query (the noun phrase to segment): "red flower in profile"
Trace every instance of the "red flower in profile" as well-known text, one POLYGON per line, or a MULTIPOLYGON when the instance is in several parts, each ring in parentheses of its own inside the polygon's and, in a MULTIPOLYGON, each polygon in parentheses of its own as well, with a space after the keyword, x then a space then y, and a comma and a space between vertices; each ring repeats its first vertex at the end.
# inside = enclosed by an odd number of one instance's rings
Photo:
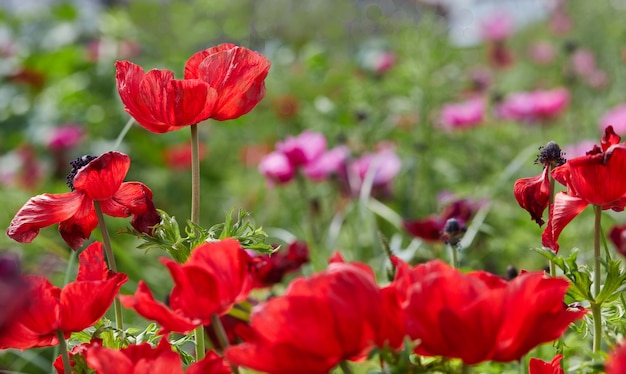
POLYGON ((141 373, 196 374, 227 374, 232 372, 220 356, 213 351, 208 352, 203 359, 189 366, 186 371, 183 370, 181 356, 173 351, 167 339, 163 337, 154 349, 149 343, 133 345, 118 350, 95 345, 87 350, 85 357, 90 368, 94 369, 97 374, 141 373))
POLYGON ((410 268, 408 264, 396 259, 397 277, 392 284, 396 289, 405 323, 407 334, 413 339, 419 340, 415 353, 426 356, 441 356, 451 358, 459 358, 469 365, 490 360, 504 362, 517 360, 539 344, 554 340, 562 335, 570 323, 583 317, 585 310, 569 311, 562 301, 569 284, 566 280, 557 278, 545 278, 543 272, 523 273, 508 283, 500 278, 482 271, 464 274, 440 261, 434 261, 410 268))
POLYGON ((371 348, 385 340, 382 334, 389 333, 384 324, 386 309, 383 305, 384 298, 374 280, 371 271, 365 271, 363 267, 344 263, 331 263, 326 271, 314 275, 309 278, 298 278, 292 282, 283 296, 277 297, 254 307, 251 318, 251 331, 242 344, 227 348, 225 356, 231 363, 260 371, 276 374, 299 373, 326 373, 343 360, 354 360, 364 358, 371 348))
POLYGON ((295 241, 288 245, 285 251, 279 251, 269 255, 259 255, 252 257, 252 271, 254 280, 254 284, 253 288, 259 288, 268 287, 281 282, 286 274, 290 272, 296 271, 301 268, 304 264, 309 262, 309 251, 306 243, 299 241, 295 241))
POLYGON ((564 356, 560 354, 555 356, 550 362, 546 362, 536 358, 531 358, 529 364, 529 374, 564 374, 563 368, 561 368, 560 363, 563 357, 564 356))
POLYGON ((625 257, 626 257, 626 224, 621 226, 613 226, 609 232, 608 236, 611 241, 616 247, 618 253, 625 257))
POLYGON ((406 231, 413 236, 424 240, 433 242, 441 240, 443 230, 447 221, 452 218, 457 219, 462 226, 470 220, 479 208, 481 204, 468 199, 453 199, 446 207, 440 215, 431 215, 427 218, 414 220, 405 220, 402 225, 406 231))
POLYGON ((199 79, 209 84, 217 93, 217 99, 210 118, 221 121, 237 118, 251 111, 265 95, 265 80, 270 68, 270 61, 262 55, 248 49, 228 43, 224 43, 196 53, 186 62, 184 75, 186 80, 199 79))
POLYGON ((41 228, 59 223, 59 232, 68 245, 75 250, 81 246, 98 224, 93 201, 99 202, 104 214, 115 217, 132 217, 131 225, 140 232, 151 234, 151 227, 159 223, 160 219, 152 201, 152 191, 140 182, 122 182, 126 175, 130 166, 130 159, 127 155, 116 152, 108 152, 99 157, 85 156, 73 162, 73 171, 68 177, 68 184, 73 192, 57 194, 44 194, 32 197, 16 214, 6 232, 9 237, 21 243, 29 243, 37 236, 41 228))
POLYGON ((623 374, 626 370, 626 345, 621 345, 616 348, 612 351, 607 359, 605 366, 606 374, 623 374))
POLYGON ((181 265, 170 259, 162 258, 161 262, 167 266, 175 284, 169 298, 169 307, 155 300, 151 292, 144 282, 140 281, 135 295, 130 296, 120 296, 120 300, 125 307, 134 309, 144 318, 155 321, 161 325, 161 333, 174 332, 184 333, 202 325, 208 325, 213 314, 221 315, 229 311, 236 302, 243 301, 248 295, 253 281, 249 273, 250 257, 235 239, 226 239, 221 241, 202 244, 194 249, 186 263, 181 265))
POLYGON ((76 281, 67 284, 62 289, 54 286, 45 278, 37 276, 25 276, 24 279, 31 285, 27 296, 30 303, 28 307, 8 329, 7 333, 0 337, 0 349, 8 348, 25 349, 36 347, 52 346, 58 344, 57 330, 61 330, 67 339, 72 332, 77 332, 93 325, 104 315, 112 303, 120 288, 128 279, 124 273, 115 273, 109 270, 104 260, 103 250, 101 242, 95 242, 85 249, 79 256, 79 267, 76 281))
POLYGON ((626 172, 626 143, 620 143, 621 138, 613 132, 613 128, 608 126, 602 138, 600 146, 596 146, 584 156, 571 159, 561 166, 554 169, 551 173, 555 180, 567 187, 567 193, 562 192, 556 193, 554 205, 550 209, 549 222, 542 236, 542 244, 558 253, 558 237, 566 225, 570 222, 589 204, 599 206, 604 210, 611 209, 621 212, 626 206, 626 178, 623 177, 626 172))

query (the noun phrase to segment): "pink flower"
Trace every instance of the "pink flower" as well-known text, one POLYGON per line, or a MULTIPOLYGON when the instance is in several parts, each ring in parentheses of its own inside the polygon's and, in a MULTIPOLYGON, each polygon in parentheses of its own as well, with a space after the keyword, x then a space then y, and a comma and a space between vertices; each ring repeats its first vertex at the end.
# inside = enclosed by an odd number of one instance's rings
POLYGON ((348 163, 344 177, 349 187, 350 191, 353 195, 359 195, 362 188, 367 181, 371 180, 371 189, 377 191, 388 192, 389 186, 393 179, 401 169, 401 161, 393 149, 384 149, 374 153, 366 153, 359 158, 348 163))
POLYGON ((308 164, 304 168, 304 174, 309 178, 316 181, 324 180, 333 174, 337 174, 341 171, 345 164, 350 152, 347 146, 338 146, 326 152, 319 157, 308 164))
POLYGON ((460 129, 472 127, 479 124, 483 121, 485 110, 485 99, 478 97, 463 102, 448 104, 441 109, 440 122, 443 128, 447 130, 460 129))
POLYGON ((506 39, 511 36, 514 30, 514 24, 513 20, 509 14, 504 12, 499 12, 493 14, 482 23, 481 28, 481 32, 483 39, 488 40, 494 41, 498 41, 506 39))
POLYGON ((544 120, 556 117, 565 110, 569 102, 570 95, 568 90, 564 88, 558 88, 550 90, 539 90, 528 92, 521 92, 510 94, 497 106, 496 110, 500 117, 507 120, 528 121, 535 121, 544 120))
POLYGON ((603 131, 609 126, 613 126, 615 132, 619 135, 626 135, 626 104, 622 104, 618 106, 611 109, 602 116, 600 120, 600 130, 603 131))
POLYGON ((291 165, 296 167, 305 165, 319 157, 323 154, 326 149, 326 139, 322 134, 312 132, 307 130, 295 137, 288 137, 282 142, 276 143, 276 149, 284 154, 288 158, 291 165))
POLYGON ((564 147, 564 153, 565 157, 569 159, 583 156, 589 151, 593 149, 596 142, 590 139, 586 139, 574 144, 569 145, 564 147))
POLYGON ((395 64, 396 59, 396 55, 392 52, 388 51, 383 51, 377 56, 375 61, 374 70, 376 74, 380 75, 386 72, 392 68, 395 64))
POLYGON ((295 176, 295 167, 289 162, 289 158, 281 152, 275 151, 265 156, 259 164, 258 169, 261 174, 266 177, 270 185, 289 183, 295 176))
POLYGON ((50 135, 49 139, 47 143, 47 147, 52 150, 58 150, 71 148, 79 144, 84 138, 85 133, 83 127, 77 124, 68 124, 60 126, 54 129, 50 135))
POLYGON ((575 73, 579 75, 584 77, 589 75, 593 73, 596 69, 596 62, 595 57, 590 50, 581 48, 576 50, 571 57, 571 61, 572 67, 575 73))
POLYGON ((531 45, 529 52, 530 57, 532 61, 538 64, 542 65, 546 65, 550 63, 555 59, 556 55, 556 51, 554 47, 550 42, 544 41, 540 41, 531 45))

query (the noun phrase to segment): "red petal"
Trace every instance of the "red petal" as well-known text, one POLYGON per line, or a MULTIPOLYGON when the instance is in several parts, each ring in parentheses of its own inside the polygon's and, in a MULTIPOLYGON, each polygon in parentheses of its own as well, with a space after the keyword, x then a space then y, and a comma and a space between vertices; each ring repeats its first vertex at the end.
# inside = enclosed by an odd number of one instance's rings
POLYGON ((101 202, 102 209, 105 214, 116 217, 124 217, 133 216, 131 223, 134 228, 139 231, 150 235, 152 232, 152 228, 160 222, 160 217, 152 201, 152 191, 146 186, 139 182, 126 182, 121 185, 119 189, 112 198, 101 202))
POLYGON ((115 65, 116 67, 116 79, 118 91, 121 99, 125 106, 125 110, 140 124, 152 132, 167 132, 170 126, 163 123, 156 119, 149 105, 142 99, 140 85, 145 76, 144 70, 139 66, 127 61, 117 61, 115 65))
POLYGON ((170 295, 170 305, 175 310, 179 310, 190 318, 202 320, 202 324, 209 324, 212 315, 221 312, 220 293, 220 289, 221 285, 213 275, 208 273, 201 268, 193 266, 183 266, 169 259, 162 259, 162 261, 168 268, 174 281, 175 285, 170 295))
POLYGON ((199 80, 172 80, 167 87, 167 98, 165 102, 167 106, 165 110, 167 114, 167 122, 174 126, 180 127, 198 123, 210 118, 218 98, 216 91, 206 83, 199 80))
POLYGON ((74 179, 73 185, 76 190, 84 191, 89 198, 93 200, 106 200, 111 198, 119 189, 130 167, 130 159, 127 155, 117 152, 108 152, 95 159, 78 171, 74 179))
POLYGON ((265 96, 265 85, 264 81, 270 68, 270 62, 262 55, 242 47, 234 48, 211 54, 201 62, 198 68, 202 80, 206 82, 217 91, 218 99, 211 118, 218 120, 227 120, 236 118, 249 112, 265 96))
POLYGON ((621 137, 615 133, 613 128, 612 126, 608 126, 605 130, 605 132, 602 137, 601 140, 601 147, 603 152, 606 152, 610 147, 614 145, 619 144, 621 137))
POLYGON ((587 202, 578 197, 570 196, 562 192, 560 192, 555 195, 555 201, 550 210, 550 214, 548 224, 542 235, 542 242, 543 246, 547 247, 558 253, 559 248, 558 241, 560 234, 567 224, 573 220, 588 204, 587 202))
POLYGON ((514 195, 520 206, 529 212, 533 220, 536 221, 539 226, 543 225, 544 221, 542 217, 544 211, 548 205, 550 197, 550 183, 548 175, 549 168, 545 166, 543 171, 538 177, 523 178, 516 181, 514 185, 514 195))
POLYGON ((30 243, 38 234, 40 229, 66 220, 74 215, 81 205, 84 195, 79 192, 70 192, 62 194, 44 194, 36 196, 30 199, 16 214, 7 230, 7 235, 11 238, 22 243, 30 243))
POLYGON ((235 48, 236 46, 235 44, 227 43, 221 44, 196 53, 191 57, 188 60, 185 65, 184 72, 184 79, 201 79, 201 74, 199 71, 199 67, 203 60, 207 57, 218 52, 225 51, 235 48))
POLYGON ((120 295, 119 297, 121 302, 124 307, 133 309, 144 318, 155 321, 161 325, 160 333, 174 332, 185 333, 192 330, 201 324, 199 320, 193 321, 186 317, 173 311, 163 304, 155 300, 151 292, 143 280, 140 280, 135 295, 120 295))
POLYGON ((108 267, 105 261, 104 256, 103 247, 101 242, 94 242, 79 254, 79 262, 78 273, 75 281, 102 281, 108 279, 108 267))
POLYGON ((222 357, 221 357, 215 352, 211 350, 206 354, 204 359, 196 362, 188 367, 185 373, 188 374, 230 374, 231 371, 228 365, 226 365, 222 357))
POLYGON ((622 147, 616 147, 611 149, 610 153, 605 154, 589 155, 572 159, 567 162, 570 166, 571 178, 571 183, 577 194, 579 196, 590 204, 607 206, 615 202, 626 195, 626 178, 622 177, 626 174, 626 148, 622 147))
POLYGON ((89 349, 85 354, 87 363, 90 368, 95 369, 98 374, 134 373, 134 363, 120 350, 106 348, 96 345, 89 349))
POLYGON ((91 233, 96 227, 98 223, 94 208, 93 201, 84 196, 82 203, 73 216, 60 223, 59 227, 59 231, 62 237, 71 248, 75 250, 81 247, 85 240, 89 238, 91 233))

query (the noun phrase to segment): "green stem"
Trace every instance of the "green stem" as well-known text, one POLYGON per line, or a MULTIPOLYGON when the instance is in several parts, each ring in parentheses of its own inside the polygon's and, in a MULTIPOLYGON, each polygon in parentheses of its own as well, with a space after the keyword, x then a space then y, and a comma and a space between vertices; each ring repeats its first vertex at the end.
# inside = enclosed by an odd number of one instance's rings
POLYGON ((316 220, 314 208, 315 201, 310 198, 307 187, 306 183, 307 183, 302 174, 298 171, 296 178, 299 191, 301 198, 307 205, 307 209, 308 215, 304 217, 306 217, 309 233, 310 242, 316 243, 319 237, 317 233, 316 220))
MULTIPOLYGON (((223 351, 229 346, 229 341, 225 330, 218 315, 214 313, 211 317, 211 324, 212 326, 220 346, 223 351)), ((238 367, 232 364, 231 366, 232 373, 237 374, 239 373, 238 367)))
POLYGON ((65 339, 64 335, 62 330, 57 329, 56 333, 58 341, 58 347, 59 347, 62 359, 64 371, 67 374, 72 374, 72 368, 70 362, 69 356, 65 339))
MULTIPOLYGON (((103 244, 106 256, 109 269, 113 271, 113 272, 117 272, 116 264, 114 255, 111 244, 110 237, 107 230, 106 225, 101 207, 99 201, 94 201, 94 206, 98 221, 98 225, 102 234, 103 244)), ((123 330, 123 321, 121 305, 119 300, 116 296, 114 299, 114 306, 116 322, 116 328, 121 331, 123 330)))
POLYGON ((191 134, 191 149, 192 153, 191 162, 192 194, 191 209, 191 222, 195 224, 199 224, 200 208, 200 182, 199 147, 198 126, 195 124, 190 126, 191 134))
MULTIPOLYGON (((594 276, 593 280, 594 292, 594 298, 598 297, 601 291, 601 250, 600 246, 601 224, 601 216, 602 208, 598 205, 594 205, 595 218, 594 225, 594 276)), ((597 304, 595 301, 591 304, 594 326, 593 352, 596 353, 600 352, 602 337, 602 325, 601 304, 597 304)))
POLYGON ((451 254, 451 263, 452 267, 457 268, 458 268, 458 263, 457 246, 455 245, 449 244, 449 246, 451 254))
MULTIPOLYGON (((555 181, 553 177, 552 178, 551 173, 549 170, 548 174, 550 189, 549 201, 548 210, 550 211, 551 207, 553 206, 555 198, 555 181)), ((553 278, 557 276, 556 271, 556 266, 553 260, 549 261, 550 270, 550 274, 553 278)), ((551 166, 545 166, 547 167, 552 168, 551 166)))
POLYGON ((342 360, 341 362, 340 360, 339 366, 344 374, 353 374, 353 372, 351 368, 348 363, 344 360, 342 360))
POLYGON ((471 373, 471 366, 464 363, 462 363, 461 369, 461 373, 463 374, 467 374, 471 373))
POLYGON ((195 333, 196 349, 196 361, 199 361, 205 357, 205 333, 204 328, 201 324, 201 326, 197 327, 194 332, 195 333))

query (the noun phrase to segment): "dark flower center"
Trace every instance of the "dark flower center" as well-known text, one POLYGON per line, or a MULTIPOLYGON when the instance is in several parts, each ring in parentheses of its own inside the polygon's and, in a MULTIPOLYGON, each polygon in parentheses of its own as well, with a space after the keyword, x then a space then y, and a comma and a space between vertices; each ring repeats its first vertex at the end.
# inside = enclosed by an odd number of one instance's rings
POLYGON ((565 154, 562 152, 558 144, 550 140, 545 147, 539 147, 540 153, 535 160, 535 164, 550 165, 553 167, 561 166, 561 165, 565 164, 566 160, 564 157, 565 154))
POLYGON ((445 223, 444 228, 441 233, 441 239, 446 243, 454 246, 458 245, 463 235, 466 231, 466 227, 462 223, 462 222, 455 218, 449 218, 445 223))
POLYGON ((72 167, 70 172, 66 178, 66 183, 73 192, 74 190, 74 184, 73 186, 74 179, 79 170, 88 164, 93 160, 97 158, 96 156, 86 155, 78 158, 70 162, 70 164, 72 167))

